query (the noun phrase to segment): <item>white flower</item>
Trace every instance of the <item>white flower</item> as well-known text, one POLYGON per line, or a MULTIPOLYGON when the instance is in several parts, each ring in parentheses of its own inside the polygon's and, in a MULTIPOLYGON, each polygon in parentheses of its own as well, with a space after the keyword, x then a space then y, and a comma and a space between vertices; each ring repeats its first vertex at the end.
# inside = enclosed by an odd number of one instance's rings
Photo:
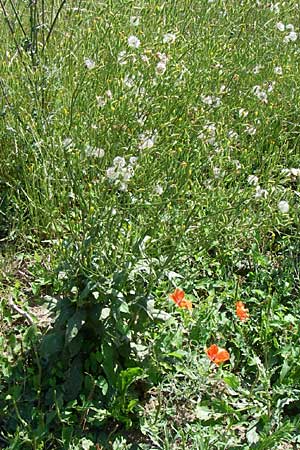
POLYGON ((260 65, 256 65, 253 69, 253 73, 256 74, 257 74, 261 71, 259 70, 263 67, 260 65))
POLYGON ((267 95, 265 91, 259 91, 257 94, 258 99, 262 101, 263 103, 267 103, 268 101, 267 95))
POLYGON ((106 177, 111 181, 113 181, 117 179, 118 175, 119 174, 115 171, 115 167, 109 167, 106 171, 106 177))
POLYGON ((105 153, 104 149, 100 148, 96 148, 91 146, 92 145, 86 145, 85 150, 86 155, 90 157, 103 158, 105 154, 105 153))
POLYGON ((158 195, 162 195, 163 191, 163 187, 159 184, 157 184, 154 189, 154 192, 158 195))
POLYGON ((227 135, 229 139, 233 140, 237 140, 239 136, 238 133, 233 130, 229 130, 227 135))
POLYGON ((300 168, 291 168, 290 170, 291 176, 296 177, 300 177, 300 168))
POLYGON ((279 3, 274 3, 276 4, 271 3, 270 6, 270 11, 276 13, 274 14, 279 14, 280 10, 279 5, 279 3))
POLYGON ((99 107, 104 107, 106 105, 107 101, 107 99, 105 97, 101 96, 96 96, 96 100, 99 107))
POLYGON ((249 175, 247 180, 250 185, 254 185, 254 186, 258 185, 258 177, 255 175, 249 175))
POLYGON ((110 101, 113 97, 112 92, 111 90, 107 90, 105 93, 109 100, 110 98, 110 101))
POLYGON ((166 33, 165 35, 164 33, 163 39, 163 43, 168 43, 166 44, 173 43, 174 43, 176 39, 176 35, 172 33, 166 33))
POLYGON ((135 165, 137 164, 138 158, 133 156, 129 158, 129 161, 130 165, 134 166, 135 165))
POLYGON ((213 174, 215 178, 220 178, 222 174, 221 173, 221 169, 218 167, 214 167, 213 170, 213 174))
POLYGON ((221 102, 220 98, 215 96, 209 96, 211 95, 206 96, 202 95, 201 98, 203 103, 209 106, 216 108, 219 106, 220 106, 221 102))
POLYGON ((126 59, 126 51, 124 50, 122 51, 118 54, 118 62, 120 65, 124 65, 127 64, 128 61, 126 59))
POLYGON ((131 16, 130 19, 130 25, 133 26, 138 26, 140 22, 140 17, 136 16, 131 16))
POLYGON ((167 63, 168 59, 167 55, 165 53, 157 52, 156 55, 161 62, 167 63))
POLYGON ((118 187, 119 191, 126 192, 128 187, 126 183, 122 182, 121 182, 118 187))
POLYGON ((125 158, 118 156, 113 159, 113 166, 116 168, 120 168, 118 169, 125 167, 126 163, 125 158))
POLYGON ((251 136, 256 134, 256 128, 253 126, 246 126, 246 131, 250 136, 251 134, 251 136))
POLYGON ((236 169, 236 170, 240 170, 242 167, 242 166, 239 160, 232 160, 232 163, 235 165, 236 169))
POLYGON ((157 138, 157 136, 156 132, 152 133, 149 131, 148 131, 138 136, 140 140, 139 149, 142 150, 149 149, 153 147, 157 138))
POLYGON ((126 182, 130 180, 134 175, 134 170, 132 166, 127 166, 121 170, 121 174, 124 182, 126 182))
POLYGON ((274 68, 274 73, 278 75, 282 75, 283 73, 282 67, 280 66, 278 66, 274 68))
POLYGON ((148 64, 149 62, 149 58, 146 54, 142 54, 141 56, 141 60, 146 63, 148 64))
POLYGON ((284 41, 285 43, 292 42, 296 41, 298 36, 296 32, 292 31, 286 36, 285 35, 284 41))
POLYGON ((95 68, 96 64, 94 61, 88 58, 85 58, 84 61, 84 63, 87 69, 90 70, 95 68))
POLYGON ((73 143, 72 139, 70 138, 65 138, 62 142, 63 146, 66 147, 70 147, 73 143))
POLYGON ((268 191, 264 189, 262 189, 258 184, 256 187, 255 198, 266 198, 268 195, 268 191))
POLYGON ((286 24, 286 30, 294 31, 294 26, 292 24, 288 24, 287 26, 286 24))
POLYGON ((276 27, 279 31, 283 32, 285 30, 285 26, 282 22, 278 22, 276 25, 276 27))
POLYGON ((157 75, 162 75, 164 74, 166 70, 166 66, 165 62, 161 61, 156 65, 156 69, 155 70, 157 75))
POLYGON ((125 74, 125 78, 123 80, 123 84, 128 88, 132 88, 134 86, 134 82, 135 78, 134 76, 126 75, 125 74))
POLYGON ((139 48, 140 44, 140 40, 135 36, 132 35, 128 37, 128 46, 132 48, 136 48, 135 49, 139 48))
POLYGON ((243 108, 240 108, 238 112, 239 116, 240 117, 244 118, 248 116, 248 111, 243 108))
POLYGON ((283 200, 278 203, 278 208, 280 212, 284 214, 289 212, 289 203, 286 201, 283 200))

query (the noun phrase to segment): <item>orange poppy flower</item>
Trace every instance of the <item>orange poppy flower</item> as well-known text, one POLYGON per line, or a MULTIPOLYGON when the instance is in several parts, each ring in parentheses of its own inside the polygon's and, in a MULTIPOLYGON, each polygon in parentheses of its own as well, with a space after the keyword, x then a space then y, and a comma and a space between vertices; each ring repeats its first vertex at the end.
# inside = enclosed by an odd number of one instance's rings
POLYGON ((192 302, 188 300, 185 298, 185 294, 183 290, 179 288, 176 288, 174 292, 170 294, 169 293, 169 298, 175 302, 178 307, 185 309, 192 310, 192 302))
POLYGON ((245 305, 242 301, 238 301, 236 304, 236 314, 241 321, 244 321, 248 319, 249 317, 249 312, 245 305))
POLYGON ((212 344, 209 348, 205 350, 207 355, 211 361, 218 365, 230 359, 230 355, 227 350, 223 349, 224 348, 219 348, 216 344, 212 344))

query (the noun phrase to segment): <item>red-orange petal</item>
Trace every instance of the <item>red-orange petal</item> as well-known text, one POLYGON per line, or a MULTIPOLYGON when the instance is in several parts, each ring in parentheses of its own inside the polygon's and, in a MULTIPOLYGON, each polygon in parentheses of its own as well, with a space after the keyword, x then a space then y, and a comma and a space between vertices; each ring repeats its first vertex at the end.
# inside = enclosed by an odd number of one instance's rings
POLYGON ((216 344, 212 344, 207 350, 206 348, 206 352, 209 358, 213 361, 215 358, 219 350, 218 346, 216 344))
POLYGON ((222 363, 229 360, 230 359, 230 355, 228 351, 224 349, 219 349, 219 350, 214 360, 214 361, 218 366, 221 362, 222 363))
POLYGON ((245 305, 242 301, 238 301, 236 304, 236 314, 242 322, 248 319, 249 317, 249 312, 245 305))
POLYGON ((193 304, 192 306, 192 302, 186 299, 184 299, 179 302, 178 301, 178 305, 180 308, 189 309, 187 310, 192 310, 193 304))
POLYGON ((173 293, 169 294, 169 298, 173 300, 178 306, 180 302, 184 300, 184 298, 185 294, 183 290, 179 288, 176 288, 173 293))
POLYGON ((219 348, 216 344, 212 344, 209 348, 205 350, 210 360, 214 362, 214 363, 218 365, 230 359, 230 355, 228 351, 222 348, 219 348))

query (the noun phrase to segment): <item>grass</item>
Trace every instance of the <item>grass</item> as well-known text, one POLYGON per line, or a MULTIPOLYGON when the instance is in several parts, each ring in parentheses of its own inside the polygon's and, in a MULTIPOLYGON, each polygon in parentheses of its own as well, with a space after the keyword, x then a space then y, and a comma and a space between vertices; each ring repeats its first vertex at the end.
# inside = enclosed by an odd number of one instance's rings
POLYGON ((299 447, 299 257, 300 154, 299 149, 299 8, 294 2, 212 1, 79 1, 19 2, 1 0, 0 123, 1 166, 0 171, 1 301, 0 312, 0 449, 150 449, 295 449, 299 447), (229 352, 229 360, 217 366, 205 352, 213 343, 229 352), (193 306, 191 311, 172 302, 168 295, 179 287, 193 306), (242 321, 236 313, 236 302, 243 301, 249 317, 242 321))

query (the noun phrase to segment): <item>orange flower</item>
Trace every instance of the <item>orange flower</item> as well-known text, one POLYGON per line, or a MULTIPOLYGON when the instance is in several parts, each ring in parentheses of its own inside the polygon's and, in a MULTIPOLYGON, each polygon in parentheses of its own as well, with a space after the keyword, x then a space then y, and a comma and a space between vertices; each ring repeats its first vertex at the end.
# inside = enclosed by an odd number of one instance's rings
POLYGON ((245 305, 242 301, 238 301, 237 303, 236 301, 236 314, 241 321, 244 321, 248 319, 249 317, 249 312, 245 305))
POLYGON ((190 310, 192 310, 192 302, 188 300, 185 298, 185 294, 183 290, 179 288, 176 288, 174 292, 170 294, 169 293, 169 298, 175 302, 178 307, 190 310))
POLYGON ((212 344, 209 348, 205 350, 210 360, 214 362, 214 363, 218 365, 230 359, 230 355, 227 350, 223 349, 224 348, 219 348, 216 344, 212 344))

